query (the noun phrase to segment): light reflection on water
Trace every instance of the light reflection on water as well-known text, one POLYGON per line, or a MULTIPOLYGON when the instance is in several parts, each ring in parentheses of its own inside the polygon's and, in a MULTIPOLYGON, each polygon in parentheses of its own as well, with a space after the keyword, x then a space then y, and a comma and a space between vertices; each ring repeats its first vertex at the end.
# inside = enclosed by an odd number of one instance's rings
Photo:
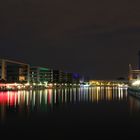
POLYGON ((107 88, 101 87, 97 87, 95 88, 80 88, 62 89, 52 89, 36 91, 27 91, 9 92, 1 92, 0 95, 0 104, 2 104, 7 105, 12 107, 15 106, 22 104, 24 104, 27 106, 32 104, 33 106, 38 105, 47 104, 49 105, 59 103, 64 103, 83 102, 94 102, 105 101, 122 100, 127 99, 127 89, 117 88, 105 87, 107 88))
POLYGON ((140 99, 137 98, 132 96, 129 96, 128 99, 129 104, 130 108, 130 114, 132 115, 137 112, 140 112, 140 99))
POLYGON ((6 111, 15 108, 16 110, 14 111, 19 112, 23 112, 21 111, 25 110, 28 112, 33 111, 52 111, 54 106, 64 105, 65 104, 69 104, 88 103, 97 104, 101 102, 113 102, 118 101, 116 102, 122 101, 129 102, 130 107, 130 111, 140 111, 140 101, 132 97, 128 97, 126 88, 108 87, 92 87, 88 88, 73 88, 53 89, 42 90, 24 91, 16 91, 0 92, 0 120, 4 120, 6 115, 6 111))

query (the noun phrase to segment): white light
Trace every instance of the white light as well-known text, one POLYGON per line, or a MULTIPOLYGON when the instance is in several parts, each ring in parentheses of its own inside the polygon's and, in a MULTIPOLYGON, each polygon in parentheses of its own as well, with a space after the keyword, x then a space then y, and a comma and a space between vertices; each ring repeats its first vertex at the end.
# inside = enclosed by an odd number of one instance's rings
POLYGON ((52 84, 48 84, 49 87, 52 87, 54 85, 52 84))
POLYGON ((43 85, 40 81, 39 85, 42 86, 43 85))
POLYGON ((24 85, 28 86, 31 84, 27 83, 24 85))
POLYGON ((47 86, 48 82, 44 82, 45 86, 47 86))
POLYGON ((18 85, 18 89, 21 89, 20 85, 19 87, 18 85))
POLYGON ((140 80, 137 80, 133 82, 132 85, 133 86, 140 86, 140 80))

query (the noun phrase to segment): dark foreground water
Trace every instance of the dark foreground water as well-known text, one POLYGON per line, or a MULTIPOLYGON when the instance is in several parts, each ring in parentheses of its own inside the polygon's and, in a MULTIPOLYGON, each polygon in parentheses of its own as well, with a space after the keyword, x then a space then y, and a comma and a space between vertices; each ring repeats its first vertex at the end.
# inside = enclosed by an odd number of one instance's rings
POLYGON ((91 88, 85 88, 55 89, 51 89, 39 91, 29 91, 7 92, 0 92, 0 137, 6 139, 6 138, 19 139, 23 138, 26 139, 55 139, 82 139, 90 139, 105 138, 109 139, 120 138, 128 138, 132 137, 133 139, 140 134, 140 100, 137 99, 131 96, 127 93, 127 89, 111 87, 95 87, 91 88))

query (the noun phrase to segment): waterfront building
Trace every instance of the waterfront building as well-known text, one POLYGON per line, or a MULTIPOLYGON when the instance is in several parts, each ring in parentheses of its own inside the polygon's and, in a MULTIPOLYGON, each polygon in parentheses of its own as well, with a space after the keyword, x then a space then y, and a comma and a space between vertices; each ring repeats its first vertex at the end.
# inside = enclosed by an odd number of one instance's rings
POLYGON ((0 59, 0 82, 3 83, 19 83, 21 84, 28 83, 29 86, 29 83, 34 84, 46 84, 50 83, 57 84, 72 84, 72 83, 76 84, 80 83, 80 75, 76 73, 67 72, 60 70, 54 70, 49 68, 43 67, 36 67, 34 66, 30 67, 30 65, 25 63, 15 61, 6 59, 0 59))
POLYGON ((66 72, 59 70, 53 70, 53 83, 58 83, 62 84, 65 83, 69 83, 67 84, 75 82, 75 83, 80 80, 75 79, 77 78, 76 77, 75 78, 73 73, 66 72))
POLYGON ((26 83, 30 81, 29 73, 30 69, 30 65, 25 63, 20 62, 6 59, 0 59, 0 80, 1 82, 14 83, 26 83))
POLYGON ((63 71, 60 71, 60 83, 67 83, 67 73, 63 71))
POLYGON ((68 73, 70 72, 66 73, 66 82, 69 83, 73 83, 74 82, 73 77, 73 73, 68 73))
POLYGON ((53 83, 62 83, 63 79, 62 79, 64 75, 64 73, 60 70, 53 70, 53 83))
POLYGON ((76 73, 66 72, 64 72, 60 70, 53 70, 53 83, 61 83, 59 84, 66 83, 70 84, 73 83, 79 83, 80 81, 80 75, 76 73))
POLYGON ((72 82, 77 84, 80 83, 81 79, 81 75, 77 73, 73 73, 72 75, 73 81, 72 82))
POLYGON ((52 70, 48 68, 40 67, 31 67, 30 70, 30 82, 33 83, 51 83, 53 80, 52 70))

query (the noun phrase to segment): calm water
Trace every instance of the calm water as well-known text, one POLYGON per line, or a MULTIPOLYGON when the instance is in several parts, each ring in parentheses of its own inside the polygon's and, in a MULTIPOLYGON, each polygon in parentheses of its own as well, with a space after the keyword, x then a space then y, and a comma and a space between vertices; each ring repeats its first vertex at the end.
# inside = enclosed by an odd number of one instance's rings
POLYGON ((140 125, 140 100, 137 99, 131 96, 127 93, 127 89, 112 87, 95 87, 91 88, 84 88, 56 89, 52 89, 37 91, 29 91, 7 92, 0 92, 0 135, 6 138, 11 136, 15 139, 26 138, 52 139, 56 137, 59 139, 63 138, 66 139, 81 139, 79 138, 91 139, 104 137, 105 138, 119 138, 121 137, 128 138, 132 137, 133 138, 139 135, 140 125))

